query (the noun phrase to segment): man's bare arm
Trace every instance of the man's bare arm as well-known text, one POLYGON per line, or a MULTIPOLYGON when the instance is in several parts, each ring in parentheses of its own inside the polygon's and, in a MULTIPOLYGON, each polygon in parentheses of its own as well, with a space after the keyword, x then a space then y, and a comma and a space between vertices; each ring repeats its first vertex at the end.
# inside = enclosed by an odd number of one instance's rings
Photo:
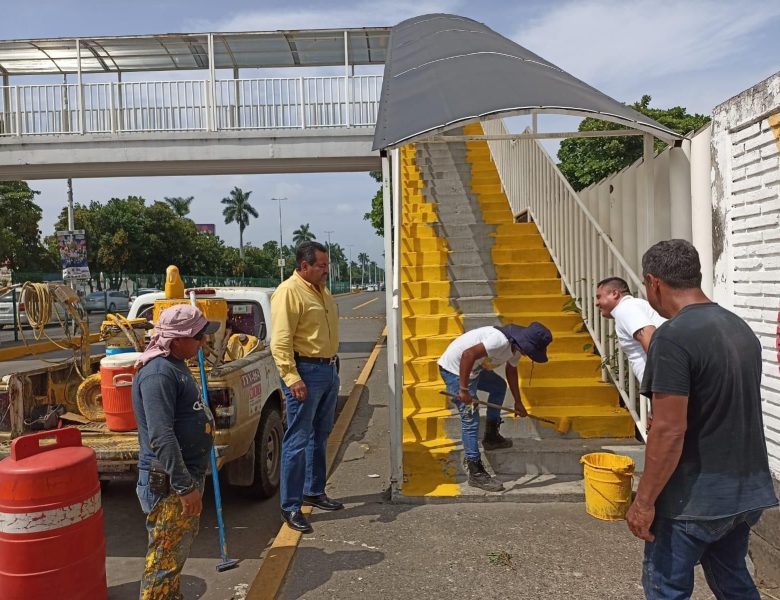
POLYGON ((648 325, 642 328, 641 328, 634 333, 633 336, 635 340, 639 341, 646 354, 647 352, 653 335, 656 330, 656 327, 652 325, 648 325))
POLYGON ((645 465, 635 499, 627 515, 628 524, 633 534, 642 539, 652 541, 653 537, 650 531, 655 515, 655 502, 677 466, 682 452, 687 423, 687 414, 688 396, 653 393, 653 426, 648 435, 645 457, 645 465))
POLYGON ((513 397, 516 415, 523 417, 527 416, 527 411, 522 403, 521 395, 519 385, 518 372, 517 367, 507 363, 505 369, 508 386, 513 397))
POLYGON ((467 390, 469 384, 471 372, 476 361, 487 356, 487 352, 483 344, 481 343, 471 347, 464 351, 461 357, 459 373, 459 379, 460 391, 459 396, 461 400, 466 403, 471 403, 471 398, 467 390))

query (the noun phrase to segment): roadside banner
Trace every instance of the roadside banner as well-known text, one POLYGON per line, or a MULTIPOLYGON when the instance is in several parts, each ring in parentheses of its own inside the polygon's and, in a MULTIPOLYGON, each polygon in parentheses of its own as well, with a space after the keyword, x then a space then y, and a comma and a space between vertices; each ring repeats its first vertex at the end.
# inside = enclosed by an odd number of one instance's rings
POLYGON ((72 231, 60 231, 56 232, 63 273, 63 279, 79 280, 90 279, 90 273, 87 261, 87 250, 86 239, 84 230, 76 230, 72 231))

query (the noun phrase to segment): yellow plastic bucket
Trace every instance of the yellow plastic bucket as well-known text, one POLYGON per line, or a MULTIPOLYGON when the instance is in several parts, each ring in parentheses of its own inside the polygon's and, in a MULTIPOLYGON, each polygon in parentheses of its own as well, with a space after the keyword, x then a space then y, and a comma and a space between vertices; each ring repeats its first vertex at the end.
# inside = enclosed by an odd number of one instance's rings
POLYGON ((583 455, 580 461, 584 466, 584 480, 586 509, 587 513, 599 519, 612 521, 625 519, 626 512, 631 504, 632 494, 632 478, 635 468, 633 460, 627 456, 601 452, 583 455))

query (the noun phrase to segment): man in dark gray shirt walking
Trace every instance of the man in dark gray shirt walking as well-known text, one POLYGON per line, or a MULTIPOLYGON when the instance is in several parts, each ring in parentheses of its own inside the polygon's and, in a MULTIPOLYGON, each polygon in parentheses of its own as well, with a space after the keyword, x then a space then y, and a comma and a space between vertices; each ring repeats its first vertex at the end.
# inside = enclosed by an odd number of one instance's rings
POLYGON ((766 508, 777 505, 768 464, 761 405, 761 346, 755 334, 741 318, 712 302, 702 293, 700 261, 696 249, 684 239, 656 243, 643 255, 642 266, 648 301, 661 316, 670 319, 656 330, 651 342, 641 392, 652 398, 653 422, 648 436, 644 471, 634 502, 626 516, 631 533, 646 541, 642 583, 649 599, 689 599, 694 587, 694 565, 700 562, 710 588, 718 599, 760 600, 746 565, 749 532, 766 508))

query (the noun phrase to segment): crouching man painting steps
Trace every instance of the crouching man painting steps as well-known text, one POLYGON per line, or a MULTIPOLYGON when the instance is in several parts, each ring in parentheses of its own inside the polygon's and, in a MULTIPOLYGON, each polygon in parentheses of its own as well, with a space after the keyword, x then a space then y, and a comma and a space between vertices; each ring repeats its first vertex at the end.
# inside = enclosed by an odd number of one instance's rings
MULTIPOLYGON (((438 362, 440 373, 449 394, 460 415, 462 435, 469 485, 487 491, 495 492, 504 490, 504 486, 486 471, 482 462, 478 441, 480 424, 479 409, 472 401, 478 391, 488 392, 490 404, 503 405, 508 385, 514 400, 515 415, 524 417, 528 414, 521 400, 517 368, 521 356, 526 355, 534 362, 547 363, 547 348, 552 341, 552 334, 546 327, 536 321, 526 327, 511 324, 503 327, 486 326, 469 331, 452 341, 438 362), (505 363, 506 381, 493 370, 505 363)), ((483 445, 486 450, 491 450, 511 447, 513 442, 504 438, 499 432, 501 421, 499 408, 487 408, 483 445)))

